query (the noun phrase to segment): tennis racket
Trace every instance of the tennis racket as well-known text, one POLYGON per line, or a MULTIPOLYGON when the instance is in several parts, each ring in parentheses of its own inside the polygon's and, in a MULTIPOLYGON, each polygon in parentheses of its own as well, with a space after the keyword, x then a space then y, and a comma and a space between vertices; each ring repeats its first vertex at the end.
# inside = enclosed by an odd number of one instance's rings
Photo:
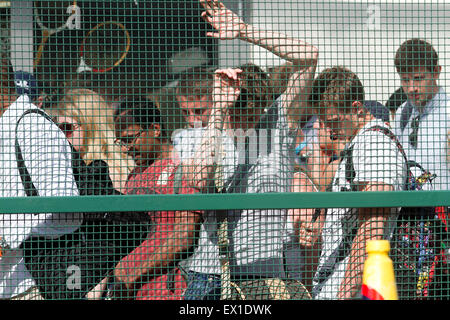
POLYGON ((44 48, 50 36, 59 32, 67 28, 68 26, 68 21, 71 16, 77 12, 75 11, 76 5, 76 1, 34 1, 34 13, 35 19, 41 30, 41 42, 40 42, 34 63, 34 69, 38 65, 41 59, 44 48))
POLYGON ((115 21, 108 21, 99 24, 89 31, 83 40, 80 49, 80 63, 77 69, 77 73, 87 72, 104 73, 109 71, 123 62, 129 52, 131 44, 131 37, 124 25, 115 21))

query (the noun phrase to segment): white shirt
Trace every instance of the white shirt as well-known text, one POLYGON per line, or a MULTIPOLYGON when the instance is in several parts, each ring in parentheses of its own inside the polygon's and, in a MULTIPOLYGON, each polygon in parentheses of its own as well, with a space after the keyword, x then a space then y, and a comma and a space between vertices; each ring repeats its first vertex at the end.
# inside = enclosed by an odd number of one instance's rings
MULTIPOLYGON (((396 144, 384 133, 376 131, 365 131, 374 126, 387 126, 380 120, 376 119, 369 122, 361 129, 347 147, 353 146, 352 158, 355 172, 354 183, 359 184, 365 184, 373 182, 392 185, 394 191, 402 190, 406 176, 406 164, 403 157, 396 144)), ((340 285, 344 278, 349 256, 340 256, 340 260, 333 266, 331 274, 322 282, 318 283, 317 275, 322 272, 329 261, 340 245, 344 241, 350 227, 357 226, 358 214, 358 208, 331 208, 327 210, 327 215, 322 235, 322 251, 317 274, 314 282, 317 292, 316 299, 335 299, 337 295, 340 285)), ((333 179, 332 192, 345 192, 351 190, 351 185, 346 178, 346 158, 340 164, 333 179)), ((396 214, 396 209, 392 207, 392 214, 396 214)))
MULTIPOLYGON (((73 176, 71 162, 71 149, 64 135, 57 126, 38 114, 29 114, 20 121, 17 136, 24 161, 34 185, 38 191, 39 196, 75 196, 79 195, 76 183, 73 176)), ((50 213, 34 214, 0 214, 0 235, 10 248, 3 251, 3 255, 0 259, 0 298, 9 298, 24 292, 35 284, 25 266, 20 245, 29 235, 36 234, 56 237, 74 231, 81 225, 82 214, 54 214, 50 213)), ((26 196, 17 166, 15 154, 15 130, 17 121, 26 110, 36 108, 29 100, 28 96, 22 95, 6 110, 0 119, 0 197, 22 197, 26 196)))
MULTIPOLYGON (((224 152, 223 165, 225 183, 233 174, 240 175, 237 171, 239 164, 245 164, 247 159, 249 165, 244 179, 237 185, 226 185, 227 193, 256 193, 289 192, 293 176, 293 165, 292 152, 297 132, 289 129, 285 105, 280 98, 269 108, 268 112, 260 121, 262 125, 257 134, 256 129, 227 131, 230 149, 234 146, 233 139, 237 138, 236 149, 224 152), (248 137, 248 147, 246 152, 245 141, 248 137)), ((246 209, 244 210, 230 210, 227 214, 231 242, 230 246, 231 264, 230 270, 234 274, 244 273, 269 276, 280 276, 284 273, 283 256, 283 246, 290 241, 294 231, 286 209, 246 209)), ((187 259, 182 261, 181 265, 187 270, 203 273, 220 274, 221 270, 217 234, 221 216, 215 211, 208 211, 203 215, 204 221, 201 226, 200 234, 197 246, 194 253, 187 259)), ((222 140, 224 150, 228 148, 228 140, 222 140)))
MULTIPOLYGON (((179 159, 183 162, 194 158, 197 151, 203 140, 206 129, 201 127, 199 128, 190 128, 175 130, 172 136, 172 141, 174 148, 172 158, 175 159, 179 159)), ((235 149, 234 137, 236 133, 232 130, 223 130, 221 138, 221 145, 220 154, 218 154, 218 162, 221 163, 223 170, 223 174, 222 178, 224 183, 233 175, 235 169, 240 162, 238 162, 246 159, 239 158, 239 151, 243 151, 235 149)))
POLYGON ((404 149, 408 159, 417 162, 432 173, 437 175, 433 182, 433 186, 435 190, 450 190, 450 166, 447 160, 447 138, 449 130, 450 117, 446 109, 450 104, 450 98, 444 91, 441 87, 439 91, 426 105, 421 115, 416 107, 408 101, 403 104, 397 111, 393 125, 394 132, 398 138, 404 149), (419 115, 418 143, 416 149, 409 143, 409 136, 413 129, 411 126, 412 120, 419 115), (403 112, 410 113, 408 121, 403 131, 401 129, 401 118, 403 112))
POLYGON ((200 128, 192 128, 178 129, 173 132, 172 137, 172 142, 174 146, 174 151, 177 153, 175 159, 180 159, 181 161, 185 161, 193 158, 196 148, 201 144, 202 138, 204 132, 204 128, 198 127, 200 128))

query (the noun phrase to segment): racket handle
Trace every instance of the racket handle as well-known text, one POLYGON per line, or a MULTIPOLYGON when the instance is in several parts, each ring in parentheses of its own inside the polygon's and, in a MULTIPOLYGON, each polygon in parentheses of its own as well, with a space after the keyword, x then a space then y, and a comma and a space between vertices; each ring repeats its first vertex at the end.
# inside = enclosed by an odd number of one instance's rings
POLYGON ((37 52, 36 57, 34 61, 34 70, 37 67, 41 59, 45 45, 47 41, 49 38, 49 34, 46 32, 43 36, 42 40, 37 52))

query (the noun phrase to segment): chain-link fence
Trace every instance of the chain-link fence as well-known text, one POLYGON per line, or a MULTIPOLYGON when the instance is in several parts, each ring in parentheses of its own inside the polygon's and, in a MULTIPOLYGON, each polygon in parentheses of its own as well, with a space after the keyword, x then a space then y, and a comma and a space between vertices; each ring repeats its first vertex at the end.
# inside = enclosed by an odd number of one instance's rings
POLYGON ((1 96, 0 141, 0 299, 262 300, 364 299, 363 267, 367 257, 366 246, 369 240, 388 239, 399 299, 432 300, 449 298, 448 226, 450 146, 449 131, 450 97, 448 91, 450 5, 449 1, 368 1, 362 0, 278 1, 208 0, 0 1, 1 96))

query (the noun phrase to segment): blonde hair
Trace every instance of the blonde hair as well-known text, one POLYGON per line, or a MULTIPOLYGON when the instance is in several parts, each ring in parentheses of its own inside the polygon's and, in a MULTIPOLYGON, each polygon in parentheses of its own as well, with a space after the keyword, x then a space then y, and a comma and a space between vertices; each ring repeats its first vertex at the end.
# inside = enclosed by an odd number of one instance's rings
POLYGON ((73 118, 81 127, 84 132, 83 150, 80 153, 83 160, 88 164, 95 160, 104 160, 108 165, 111 178, 113 181, 119 181, 121 186, 124 186, 129 174, 135 166, 135 164, 131 157, 126 154, 121 150, 120 146, 115 143, 116 136, 114 126, 114 112, 111 106, 109 106, 103 98, 95 92, 88 89, 74 89, 66 92, 63 98, 56 106, 56 112, 61 115, 73 118))

